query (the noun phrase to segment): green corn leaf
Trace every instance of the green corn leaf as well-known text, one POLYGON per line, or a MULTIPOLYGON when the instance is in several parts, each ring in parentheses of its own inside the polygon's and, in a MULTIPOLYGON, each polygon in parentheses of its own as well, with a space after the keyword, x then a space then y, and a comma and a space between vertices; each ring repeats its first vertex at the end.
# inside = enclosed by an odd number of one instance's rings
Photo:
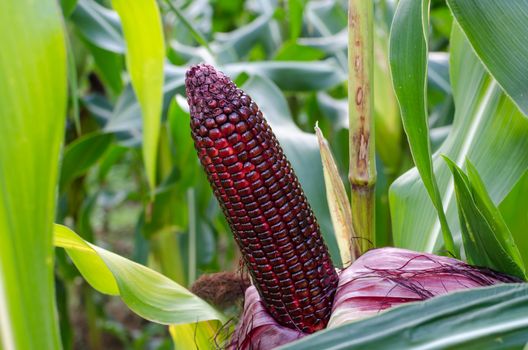
POLYGON ((207 40, 197 28, 189 21, 178 7, 173 4, 171 0, 164 0, 169 8, 178 18, 193 37, 200 45, 206 48, 208 52, 212 55, 213 54, 208 44, 207 40))
POLYGON ((443 208, 442 201, 433 169, 431 155, 431 150, 429 138, 429 131, 427 121, 428 117, 426 99, 428 40, 427 36, 429 25, 429 0, 401 0, 398 5, 393 22, 390 40, 390 63, 394 87, 400 106, 404 129, 406 133, 413 158, 421 178, 437 212, 443 235, 444 244, 448 251, 457 256, 449 226, 443 208))
POLYGON ((87 40, 84 40, 84 44, 90 52, 94 60, 94 61, 98 75, 105 84, 106 88, 116 95, 122 92, 123 87, 123 83, 121 75, 124 69, 124 62, 123 55, 103 49, 87 40))
POLYGON ((453 161, 446 157, 445 159, 454 177, 454 183, 459 213, 459 217, 467 259, 472 265, 485 266, 526 279, 525 269, 517 247, 514 242, 510 232, 504 222, 500 213, 491 201, 476 170, 469 161, 466 163, 470 173, 468 177, 453 161))
POLYGON ((289 25, 289 32, 290 40, 294 41, 298 38, 301 33, 302 29, 304 8, 306 4, 306 0, 287 0, 288 5, 289 25))
POLYGON ((102 49, 117 53, 125 53, 125 45, 121 26, 121 22, 116 12, 106 8, 101 5, 94 0, 79 0, 77 6, 71 16, 71 19, 75 26, 83 37, 94 45, 102 49))
POLYGON ((327 329, 280 348, 281 350, 342 349, 467 349, 473 350, 486 349, 522 349, 528 341, 528 284, 514 284, 496 286, 458 292, 434 298, 427 301, 407 304, 389 310, 371 318, 334 328, 327 329))
POLYGON ((108 133, 95 132, 83 136, 79 138, 65 148, 61 169, 60 184, 61 189, 74 179, 83 174, 100 159, 111 145, 114 139, 113 135, 108 133))
POLYGON ((246 25, 227 33, 215 33, 215 42, 220 46, 216 55, 219 62, 223 62, 238 61, 247 55, 256 44, 259 41, 265 36, 268 25, 272 17, 272 13, 267 13, 259 16, 246 25))
POLYGON ((320 60, 325 57, 325 53, 319 49, 308 46, 302 46, 295 42, 289 41, 283 44, 279 49, 275 55, 274 58, 275 61, 315 61, 320 60))
MULTIPOLYGON (((438 155, 444 154, 461 166, 467 157, 471 159, 487 186, 488 193, 495 204, 500 203, 528 168, 528 121, 514 104, 490 77, 474 53, 459 27, 455 25, 452 29, 450 63, 450 77, 455 105, 455 114, 450 133, 434 156, 434 168, 450 226, 458 239, 460 230, 455 202, 453 177, 446 164, 438 155)), ((417 171, 413 169, 396 180, 391 187, 390 200, 394 239, 396 245, 414 250, 432 252, 441 250, 440 226, 435 211, 417 171)))
POLYGON ((510 231, 503 217, 499 210, 494 204, 489 194, 483 181, 474 165, 467 158, 466 163, 467 172, 471 186, 473 196, 478 207, 496 235, 497 239, 504 250, 506 250, 509 256, 521 270, 525 273, 525 269, 520 252, 510 231))
MULTIPOLYGON (((129 83, 124 89, 122 93, 117 100, 115 107, 110 113, 107 124, 104 126, 105 131, 111 132, 119 134, 119 140, 123 145, 130 146, 135 146, 140 144, 142 138, 141 121, 142 117, 141 108, 132 88, 129 83)), ((165 74, 163 90, 163 114, 168 110, 171 100, 177 92, 184 93, 185 68, 165 64, 165 74)), ((99 101, 90 101, 95 103, 88 104, 94 110, 99 111, 102 109, 99 105, 99 101)))
POLYGON ((176 98, 172 99, 167 116, 170 130, 170 136, 172 148, 174 149, 174 161, 180 172, 180 183, 183 188, 186 189, 194 183, 199 169, 197 166, 190 166, 197 161, 193 141, 191 137, 190 118, 188 111, 184 111, 182 107, 187 105, 183 96, 179 95, 176 98))
POLYGON ((528 266, 528 239, 526 239, 526 229, 528 226, 528 206, 526 206, 526 198, 528 198, 528 170, 499 205, 500 212, 512 234, 521 253, 525 266, 528 266))
POLYGON ((155 0, 137 0, 132 2, 124 0, 113 0, 112 4, 120 16, 126 43, 126 59, 127 67, 135 94, 141 107, 143 132, 142 146, 143 156, 148 183, 152 194, 156 185, 156 158, 161 120, 163 79, 163 69, 165 54, 163 31, 159 10, 155 0))
POLYGON ((346 75, 332 59, 327 61, 309 62, 278 61, 249 62, 232 64, 228 64, 222 67, 225 73, 232 76, 245 72, 251 75, 255 74, 264 76, 270 79, 283 90, 294 91, 301 91, 324 90, 335 86, 345 81, 346 75))
POLYGON ((166 277, 148 268, 85 241, 67 227, 56 224, 54 228, 54 240, 56 246, 65 248, 68 254, 86 280, 96 289, 102 293, 112 295, 119 295, 131 310, 147 320, 163 324, 182 324, 213 320, 225 321, 224 316, 204 301, 180 285, 166 277))
POLYGON ((388 33, 378 27, 374 32, 374 56, 373 73, 374 95, 374 109, 376 141, 376 150, 386 169, 391 175, 396 174, 401 164, 403 153, 402 146, 402 125, 399 112, 399 108, 392 84, 390 73, 388 57, 388 48, 389 40, 388 33))
MULTIPOLYGON (((467 175, 460 171, 456 164, 446 157, 444 157, 445 160, 453 174, 456 196, 459 204, 457 206, 459 220, 464 252, 465 252, 467 262, 474 265, 483 266, 492 266, 493 262, 489 260, 485 250, 486 246, 480 239, 480 237, 476 237, 474 230, 468 227, 466 217, 466 213, 462 202, 466 203, 471 201, 469 194, 470 193, 469 182, 467 175)), ((488 241, 494 239, 491 237, 487 237, 488 241)), ((472 206, 470 209, 474 209, 472 206)))
POLYGON ((53 272, 54 260, 52 241, 52 226, 55 214, 56 185, 58 180, 59 154, 63 138, 67 97, 67 58, 62 14, 57 1, 49 0, 34 1, 26 0, 0 1, 0 141, 0 322, 0 349, 61 349, 56 312, 53 272))
POLYGON ((65 17, 69 17, 74 10, 77 4, 77 0, 60 0, 60 5, 63 12, 63 14, 65 17))
POLYGON ((524 0, 510 0, 506 1, 486 0, 448 0, 447 2, 454 16, 469 40, 475 51, 487 69, 508 95, 512 98, 524 115, 528 117, 528 64, 525 63, 528 56, 528 28, 527 24, 528 12, 528 2, 524 0))

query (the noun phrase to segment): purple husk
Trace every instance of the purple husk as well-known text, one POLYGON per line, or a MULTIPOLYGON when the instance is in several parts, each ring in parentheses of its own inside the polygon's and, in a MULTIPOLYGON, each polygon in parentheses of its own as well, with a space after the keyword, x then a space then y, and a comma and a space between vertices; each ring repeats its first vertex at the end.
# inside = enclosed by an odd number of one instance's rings
MULTIPOLYGON (((489 286, 502 283, 511 283, 522 282, 518 279, 489 269, 472 266, 456 259, 397 248, 382 248, 368 251, 350 266, 340 272, 338 289, 334 301, 331 318, 328 327, 332 327, 359 320, 379 313, 391 307, 410 302, 422 301, 437 296, 460 290, 489 286)), ((263 350, 272 349, 301 338, 308 334, 279 325, 266 311, 254 287, 249 287, 245 294, 244 312, 229 345, 228 349, 244 349, 263 350)))

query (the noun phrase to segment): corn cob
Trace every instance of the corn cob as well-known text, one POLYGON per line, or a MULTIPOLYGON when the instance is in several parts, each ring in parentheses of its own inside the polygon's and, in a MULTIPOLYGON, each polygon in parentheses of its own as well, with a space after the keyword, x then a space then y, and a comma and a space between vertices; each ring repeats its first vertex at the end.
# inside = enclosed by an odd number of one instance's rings
POLYGON ((330 315, 338 278, 316 220, 298 181, 276 138, 256 104, 226 76, 209 65, 202 64, 189 68, 186 77, 186 91, 190 109, 192 135, 198 155, 239 247, 246 265, 267 311, 282 325, 307 333, 312 333, 325 327, 330 315))

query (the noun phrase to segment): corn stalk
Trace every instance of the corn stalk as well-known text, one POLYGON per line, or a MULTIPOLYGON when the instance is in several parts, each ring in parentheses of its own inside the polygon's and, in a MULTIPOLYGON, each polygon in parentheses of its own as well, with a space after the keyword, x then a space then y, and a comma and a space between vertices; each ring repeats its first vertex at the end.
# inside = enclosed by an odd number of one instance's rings
POLYGON ((348 97, 349 103, 349 144, 350 150, 349 179, 351 187, 352 218, 355 235, 360 239, 361 252, 364 252, 373 246, 375 231, 375 193, 376 173, 373 105, 373 4, 371 0, 349 0, 348 68, 349 72, 348 97))

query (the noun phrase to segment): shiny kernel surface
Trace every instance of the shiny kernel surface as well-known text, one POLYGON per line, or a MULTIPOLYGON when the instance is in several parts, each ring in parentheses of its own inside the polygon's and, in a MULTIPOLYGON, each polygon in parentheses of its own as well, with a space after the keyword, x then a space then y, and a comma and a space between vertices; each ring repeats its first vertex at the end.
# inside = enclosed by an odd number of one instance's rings
POLYGON ((272 131, 255 102, 241 90, 225 75, 209 65, 202 64, 189 68, 186 78, 186 90, 190 108, 192 135, 198 155, 241 251, 246 264, 268 311, 279 322, 288 327, 312 333, 325 327, 329 318, 338 278, 323 240, 316 220, 292 168, 272 131))

